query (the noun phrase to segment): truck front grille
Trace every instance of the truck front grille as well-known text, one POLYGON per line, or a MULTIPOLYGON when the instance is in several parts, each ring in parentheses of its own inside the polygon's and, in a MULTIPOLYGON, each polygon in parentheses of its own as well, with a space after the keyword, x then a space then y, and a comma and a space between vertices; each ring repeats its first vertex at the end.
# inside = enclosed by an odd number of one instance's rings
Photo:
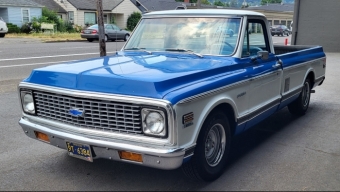
POLYGON ((36 112, 37 116, 73 125, 78 127, 102 131, 109 132, 116 132, 136 134, 142 134, 141 123, 141 108, 140 106, 128 103, 121 103, 112 101, 83 98, 79 98, 68 96, 42 92, 38 91, 33 91, 36 108, 36 112), (84 112, 77 117, 70 114, 70 109, 74 109, 78 112, 84 112))

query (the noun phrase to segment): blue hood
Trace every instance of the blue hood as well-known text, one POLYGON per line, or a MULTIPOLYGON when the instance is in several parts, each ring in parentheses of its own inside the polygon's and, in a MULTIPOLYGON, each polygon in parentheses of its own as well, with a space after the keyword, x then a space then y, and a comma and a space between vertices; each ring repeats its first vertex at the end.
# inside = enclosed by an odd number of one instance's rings
POLYGON ((228 72, 230 70, 229 66, 233 63, 233 59, 224 57, 223 59, 218 58, 206 57, 201 58, 194 55, 175 54, 157 55, 137 55, 120 53, 116 55, 81 61, 67 63, 45 67, 33 70, 29 78, 25 80, 27 82, 70 89, 128 95, 147 97, 162 99, 167 94, 182 87, 191 85, 196 83, 203 79, 219 74, 228 72))

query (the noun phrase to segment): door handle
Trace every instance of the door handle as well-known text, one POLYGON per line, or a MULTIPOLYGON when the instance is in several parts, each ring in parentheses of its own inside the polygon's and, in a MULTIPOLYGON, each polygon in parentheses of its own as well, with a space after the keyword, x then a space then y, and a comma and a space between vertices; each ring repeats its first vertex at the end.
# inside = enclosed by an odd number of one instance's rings
POLYGON ((276 68, 277 68, 281 67, 283 63, 281 59, 279 60, 278 60, 276 64, 271 67, 276 68))
POLYGON ((276 68, 282 67, 281 66, 281 64, 279 63, 277 63, 271 67, 276 68))

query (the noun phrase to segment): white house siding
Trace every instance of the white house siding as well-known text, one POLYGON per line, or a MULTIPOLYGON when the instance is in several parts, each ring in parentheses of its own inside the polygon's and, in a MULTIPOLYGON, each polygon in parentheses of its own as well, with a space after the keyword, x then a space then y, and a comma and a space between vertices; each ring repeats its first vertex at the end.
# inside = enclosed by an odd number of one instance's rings
MULTIPOLYGON (((83 26, 85 26, 84 19, 85 21, 84 17, 84 13, 86 12, 82 10, 78 10, 77 13, 77 24, 83 26)), ((91 11, 85 11, 88 12, 93 12, 91 11)))
POLYGON ((21 27, 23 23, 22 18, 22 9, 27 9, 29 10, 30 22, 34 17, 38 18, 42 16, 42 8, 36 8, 18 7, 8 7, 8 22, 16 25, 19 27, 21 27))
POLYGON ((4 21, 7 22, 8 22, 8 12, 7 8, 0 8, 0 17, 3 18, 4 21))
POLYGON ((141 11, 129 0, 123 0, 112 12, 115 16, 117 15, 116 19, 116 23, 120 28, 125 29, 127 25, 127 20, 130 15, 134 12, 138 12, 141 13, 141 11))
MULTIPOLYGON (((73 11, 74 13, 74 24, 83 26, 83 24, 79 22, 78 17, 78 10, 71 4, 66 0, 62 1, 64 2, 62 3, 61 4, 59 0, 53 0, 62 7, 68 12, 73 11)), ((68 21, 68 15, 64 18, 62 18, 66 21, 68 21)))

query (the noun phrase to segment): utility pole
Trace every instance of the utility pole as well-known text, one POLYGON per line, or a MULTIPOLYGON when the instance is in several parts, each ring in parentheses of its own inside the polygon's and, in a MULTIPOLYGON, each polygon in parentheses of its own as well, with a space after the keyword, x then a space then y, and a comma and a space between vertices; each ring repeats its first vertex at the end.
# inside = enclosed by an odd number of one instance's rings
POLYGON ((197 9, 200 9, 201 7, 201 0, 197 0, 197 9))
POLYGON ((98 32, 99 40, 100 56, 102 57, 106 56, 106 48, 105 35, 105 31, 103 19, 103 11, 102 0, 97 0, 97 5, 98 23, 98 32))

